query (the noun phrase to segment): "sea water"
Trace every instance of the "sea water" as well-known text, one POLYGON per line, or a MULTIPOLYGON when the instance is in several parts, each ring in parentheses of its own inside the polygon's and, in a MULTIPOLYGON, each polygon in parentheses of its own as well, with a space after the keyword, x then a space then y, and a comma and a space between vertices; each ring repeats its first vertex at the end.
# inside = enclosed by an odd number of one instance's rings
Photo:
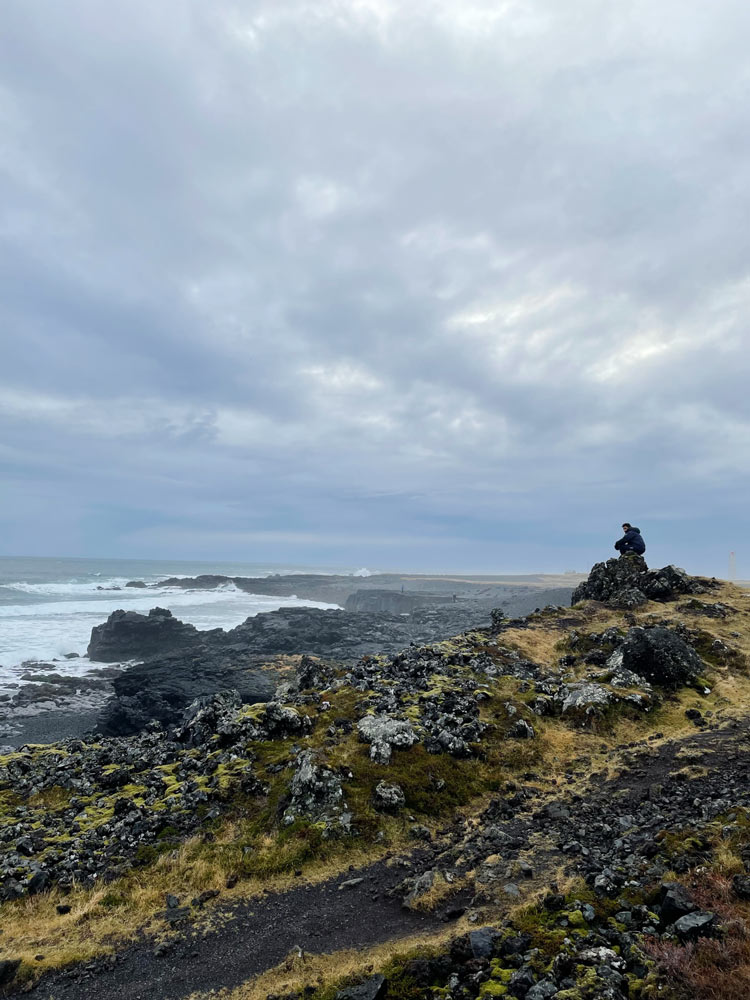
POLYGON ((290 606, 337 607, 308 600, 247 594, 230 584, 211 590, 188 590, 158 586, 158 582, 169 577, 189 577, 210 573, 231 576, 265 577, 274 573, 288 574, 310 572, 366 575, 365 570, 200 562, 0 557, 0 694, 14 690, 29 661, 55 661, 54 671, 63 675, 81 676, 92 668, 85 654, 93 626, 101 624, 116 608, 144 613, 157 606, 169 609, 177 617, 203 630, 235 627, 249 617, 267 611, 290 606), (125 583, 138 579, 149 585, 149 589, 126 588, 125 583), (64 658, 75 652, 79 658, 64 658))

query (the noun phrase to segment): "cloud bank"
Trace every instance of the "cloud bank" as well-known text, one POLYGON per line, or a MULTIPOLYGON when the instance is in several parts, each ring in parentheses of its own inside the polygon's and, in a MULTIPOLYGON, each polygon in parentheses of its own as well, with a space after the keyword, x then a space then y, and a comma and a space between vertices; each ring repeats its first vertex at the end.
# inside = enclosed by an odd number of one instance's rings
POLYGON ((102 4, 92 0, 6 0, 0 12, 0 464, 0 550, 8 554, 134 555, 493 571, 582 568, 607 553, 623 518, 642 526, 653 559, 724 574, 728 549, 737 549, 740 572, 750 576, 747 505, 750 472, 748 378, 750 138, 746 53, 750 8, 733 0, 603 4, 590 0, 413 0, 279 0, 102 4))

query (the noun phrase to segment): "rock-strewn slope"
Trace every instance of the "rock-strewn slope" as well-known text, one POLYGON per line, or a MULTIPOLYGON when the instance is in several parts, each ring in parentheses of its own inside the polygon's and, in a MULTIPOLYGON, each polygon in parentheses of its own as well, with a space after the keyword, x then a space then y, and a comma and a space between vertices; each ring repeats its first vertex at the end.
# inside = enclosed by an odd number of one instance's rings
POLYGON ((331 610, 301 607, 287 608, 254 616, 232 630, 201 631, 174 618, 169 611, 157 608, 144 615, 134 612, 117 611, 93 630, 88 652, 92 659, 109 662, 138 658, 146 662, 128 667, 114 683, 114 696, 99 719, 100 731, 110 736, 136 734, 153 718, 165 725, 175 725, 193 699, 231 688, 238 690, 245 704, 269 699, 279 678, 277 657, 293 654, 317 654, 342 663, 371 653, 394 653, 410 643, 434 641, 487 623, 490 610, 478 603, 440 607, 416 607, 411 614, 331 610))
MULTIPOLYGON (((679 980, 663 957, 703 942, 735 940, 738 925, 725 908, 743 892, 750 797, 745 765, 750 759, 737 731, 713 729, 720 719, 747 718, 750 596, 730 588, 696 594, 698 583, 671 602, 649 603, 623 613, 597 602, 544 610, 521 620, 494 615, 492 626, 392 653, 341 660, 295 657, 267 703, 245 704, 234 690, 194 701, 176 726, 153 723, 135 737, 30 749, 0 759, 0 892, 4 899, 0 978, 19 985, 48 968, 103 953, 116 939, 150 926, 153 937, 128 955, 192 952, 206 911, 214 915, 217 951, 228 937, 240 951, 232 971, 216 968, 212 987, 237 986, 236 997, 336 995, 439 998, 513 997, 629 1000, 658 995, 679 980), (443 915, 451 941, 399 957, 362 959, 345 984, 323 966, 292 965, 269 986, 238 985, 262 968, 233 930, 233 909, 211 909, 211 897, 236 894, 271 877, 312 877, 319 864, 344 872, 352 859, 381 858, 387 851, 402 874, 388 885, 393 906, 443 915), (720 863, 737 876, 720 907, 705 886, 691 887, 696 867, 720 863)), ((114 966, 97 987, 66 988, 66 997, 134 996, 114 966)), ((356 943, 362 948, 383 938, 364 920, 356 943)), ((355 939, 331 934, 315 947, 329 952, 355 939)), ((338 925, 345 886, 330 899, 331 927, 338 925)))

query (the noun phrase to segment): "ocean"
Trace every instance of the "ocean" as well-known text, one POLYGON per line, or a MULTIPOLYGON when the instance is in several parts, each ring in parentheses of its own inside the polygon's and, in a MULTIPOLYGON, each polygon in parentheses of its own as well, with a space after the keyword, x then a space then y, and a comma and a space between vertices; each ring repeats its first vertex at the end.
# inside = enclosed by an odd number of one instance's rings
POLYGON ((156 606, 167 608, 177 617, 203 630, 235 627, 249 616, 287 606, 336 607, 312 601, 247 594, 230 585, 218 590, 194 591, 160 587, 146 590, 124 587, 129 580, 140 580, 151 585, 169 577, 190 577, 208 573, 251 577, 307 572, 369 575, 368 571, 325 567, 319 568, 219 562, 204 562, 0 557, 0 695, 16 688, 26 661, 55 661, 55 671, 63 675, 82 676, 92 667, 85 655, 92 627, 101 623, 116 609, 146 612, 156 606), (79 659, 64 659, 70 653, 77 653, 79 659))

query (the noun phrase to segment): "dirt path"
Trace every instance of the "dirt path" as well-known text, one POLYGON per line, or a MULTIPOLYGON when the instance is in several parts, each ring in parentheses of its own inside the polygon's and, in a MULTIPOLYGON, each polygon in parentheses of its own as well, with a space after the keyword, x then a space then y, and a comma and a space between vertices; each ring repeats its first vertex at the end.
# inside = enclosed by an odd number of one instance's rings
POLYGON ((154 955, 153 944, 135 944, 120 955, 112 968, 101 962, 41 981, 34 994, 48 1000, 182 1000, 192 993, 239 985, 255 975, 279 964, 297 945, 307 952, 328 952, 341 949, 364 947, 415 933, 427 934, 442 925, 436 915, 416 913, 403 909, 399 900, 385 896, 386 890, 403 879, 406 873, 402 867, 389 868, 383 861, 315 886, 302 886, 282 894, 273 894, 233 908, 220 929, 201 937, 188 930, 182 940, 163 956, 154 955), (339 889, 341 883, 358 878, 363 880, 350 888, 339 889))

